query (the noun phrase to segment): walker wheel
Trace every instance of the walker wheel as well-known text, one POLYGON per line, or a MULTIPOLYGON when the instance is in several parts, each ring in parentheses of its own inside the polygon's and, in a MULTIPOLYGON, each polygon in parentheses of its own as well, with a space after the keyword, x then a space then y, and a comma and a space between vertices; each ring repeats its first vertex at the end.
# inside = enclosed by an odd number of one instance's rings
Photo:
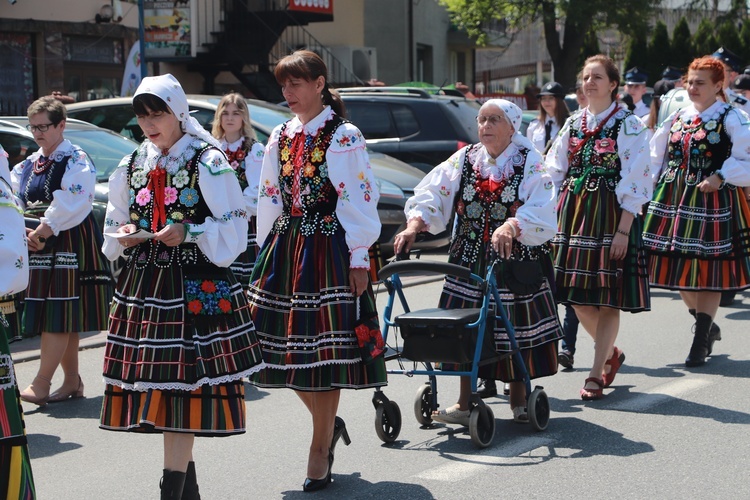
POLYGON ((472 442, 479 448, 486 448, 492 443, 495 432, 495 421, 494 414, 489 406, 482 403, 477 405, 471 410, 469 422, 469 431, 472 442))
POLYGON ((389 402, 379 405, 376 410, 375 425, 376 433, 381 440, 386 443, 391 443, 395 441, 400 433, 402 420, 400 410, 397 404, 393 401, 387 401, 389 402))
POLYGON ((429 426, 433 423, 431 418, 432 412, 431 404, 432 394, 432 386, 429 384, 424 384, 418 388, 414 402, 414 413, 418 423, 423 426, 429 426))
POLYGON ((538 431, 542 431, 546 429, 548 425, 551 411, 548 397, 545 392, 541 387, 536 387, 532 392, 527 401, 527 410, 530 422, 534 429, 538 431))

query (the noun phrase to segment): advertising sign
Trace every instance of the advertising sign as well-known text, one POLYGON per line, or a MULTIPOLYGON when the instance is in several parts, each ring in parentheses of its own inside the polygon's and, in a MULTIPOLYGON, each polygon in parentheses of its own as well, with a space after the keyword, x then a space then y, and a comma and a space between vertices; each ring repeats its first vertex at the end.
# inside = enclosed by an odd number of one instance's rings
POLYGON ((293 11, 302 11, 320 13, 333 15, 333 0, 290 0, 288 6, 288 10, 293 11))
POLYGON ((172 60, 191 57, 191 3, 196 0, 173 0, 171 1, 145 1, 143 5, 144 9, 144 52, 149 61, 160 60, 172 60))

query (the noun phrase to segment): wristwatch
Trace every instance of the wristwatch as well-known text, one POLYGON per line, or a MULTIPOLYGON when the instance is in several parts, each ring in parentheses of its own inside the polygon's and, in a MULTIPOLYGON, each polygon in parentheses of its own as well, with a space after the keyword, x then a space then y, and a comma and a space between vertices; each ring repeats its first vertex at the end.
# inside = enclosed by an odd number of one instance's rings
POLYGON ((725 176, 723 174, 720 170, 718 170, 714 172, 716 176, 720 179, 721 183, 720 184, 719 189, 722 189, 724 186, 726 182, 725 176))
POLYGON ((46 243, 46 238, 42 236, 38 236, 37 238, 38 242, 42 243, 46 243))

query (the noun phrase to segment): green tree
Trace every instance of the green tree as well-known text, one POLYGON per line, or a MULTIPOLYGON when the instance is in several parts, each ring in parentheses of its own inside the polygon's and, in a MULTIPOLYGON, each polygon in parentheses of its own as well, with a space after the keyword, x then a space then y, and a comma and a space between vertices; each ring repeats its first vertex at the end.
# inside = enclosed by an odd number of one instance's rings
POLYGON ((743 45, 735 21, 727 20, 720 24, 717 29, 716 39, 719 46, 723 46, 739 56, 743 51, 743 45))
POLYGON ((683 16, 678 22, 673 32, 671 48, 671 62, 668 64, 684 70, 685 70, 695 57, 695 51, 689 27, 686 19, 683 16))
POLYGON ((649 60, 648 51, 648 46, 645 34, 645 32, 639 33, 633 36, 630 41, 625 58, 625 71, 636 66, 646 69, 649 60))
POLYGON ((750 64, 750 19, 743 19, 742 26, 740 32, 740 38, 742 42, 743 47, 741 55, 739 54, 742 58, 750 64))
POLYGON ((601 53, 598 39, 597 34, 594 30, 590 30, 587 34, 584 39, 584 43, 579 55, 577 68, 581 68, 586 58, 601 53))
POLYGON ((661 73, 665 67, 671 63, 671 55, 670 42, 667 27, 660 19, 656 24, 653 31, 653 35, 649 44, 648 49, 649 60, 646 69, 649 76, 648 84, 653 85, 660 77, 661 73))
POLYGON ((712 54, 719 46, 714 35, 714 23, 708 18, 703 18, 698 27, 693 37, 693 45, 695 49, 695 55, 698 57, 712 54))
POLYGON ((480 45, 486 45, 488 38, 485 28, 490 20, 507 24, 509 34, 515 32, 536 21, 542 21, 545 37, 545 43, 554 67, 555 77, 565 88, 573 87, 578 69, 577 63, 587 35, 590 31, 598 32, 608 27, 616 27, 621 33, 629 35, 645 28, 656 7, 661 4, 661 0, 439 0, 448 10, 454 23, 462 29, 480 45))

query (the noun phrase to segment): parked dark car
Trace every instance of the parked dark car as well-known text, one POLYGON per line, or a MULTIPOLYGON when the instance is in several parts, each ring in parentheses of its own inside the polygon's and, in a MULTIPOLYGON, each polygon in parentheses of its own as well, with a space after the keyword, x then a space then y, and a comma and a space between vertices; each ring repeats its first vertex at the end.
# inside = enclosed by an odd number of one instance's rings
POLYGON ((347 108, 348 117, 364 134, 369 148, 397 158, 418 168, 427 173, 438 164, 444 161, 460 148, 478 142, 476 118, 481 105, 478 101, 452 95, 441 95, 424 89, 401 87, 358 87, 338 89, 347 108))
MULTIPOLYGON (((384 155, 371 152, 370 157, 371 166, 376 176, 381 195, 378 210, 382 225, 380 240, 383 253, 387 256, 392 255, 393 239, 396 234, 405 228, 404 208, 406 199, 413 194, 414 188, 425 174, 421 171, 402 162, 384 155)), ((68 116, 83 119, 127 136, 139 142, 143 140, 143 136, 138 125, 133 111, 131 98, 110 98, 66 105, 68 116)), ((266 142, 274 127, 290 119, 294 115, 285 107, 253 99, 246 99, 251 117, 252 125, 260 141, 266 142)), ((222 96, 187 94, 188 102, 192 115, 206 130, 210 131, 217 107, 222 96)), ((419 243, 418 248, 425 249, 439 248, 449 243, 449 233, 443 233, 437 236, 432 236, 419 243)))

